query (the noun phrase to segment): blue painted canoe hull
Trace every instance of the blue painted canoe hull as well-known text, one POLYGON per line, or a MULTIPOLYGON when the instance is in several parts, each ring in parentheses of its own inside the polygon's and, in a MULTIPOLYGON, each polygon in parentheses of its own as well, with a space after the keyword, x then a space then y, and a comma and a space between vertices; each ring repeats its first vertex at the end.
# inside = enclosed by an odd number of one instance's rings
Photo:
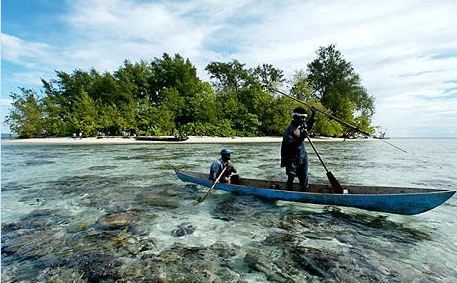
MULTIPOLYGON (((241 194, 261 197, 269 199, 309 203, 327 205, 332 205, 352 207, 374 211, 384 212, 397 214, 410 215, 418 214, 432 209, 440 205, 454 195, 456 191, 413 188, 362 186, 342 186, 354 192, 347 194, 338 194, 329 192, 325 193, 294 191, 290 191, 268 187, 263 187, 244 185, 242 181, 241 184, 237 185, 220 183, 216 185, 215 189, 241 194)), ((195 172, 179 170, 175 170, 176 175, 183 181, 192 183, 207 187, 211 187, 213 182, 203 177, 205 174, 195 172)), ((324 188, 328 185, 309 185, 324 188)), ((260 184, 268 182, 269 181, 258 180, 260 184)), ((257 180, 247 179, 252 183, 257 180)), ((281 184, 279 181, 274 184, 281 184)))

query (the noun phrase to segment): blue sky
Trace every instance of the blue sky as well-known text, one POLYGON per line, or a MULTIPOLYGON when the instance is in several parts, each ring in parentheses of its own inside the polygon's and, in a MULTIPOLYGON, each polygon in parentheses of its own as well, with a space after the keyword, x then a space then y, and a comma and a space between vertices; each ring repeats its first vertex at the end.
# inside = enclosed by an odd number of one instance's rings
POLYGON ((126 59, 134 61, 159 57, 165 52, 172 54, 177 53, 189 58, 197 67, 201 78, 208 80, 204 67, 211 61, 228 61, 235 58, 249 66, 270 63, 283 70, 289 78, 314 58, 316 49, 333 43, 354 66, 368 92, 376 98, 376 112, 373 118, 375 124, 385 128, 389 136, 404 136, 457 137, 457 28, 457 1, 399 1, 395 0, 375 1, 257 1, 247 0, 217 1, 203 0, 193 1, 75 0, 71 1, 37 0, 3 0, 1 20, 2 65, 1 90, 1 115, 5 117, 10 104, 9 93, 22 86, 40 90, 40 78, 48 79, 53 78, 55 70, 69 71, 94 67, 100 71, 113 71, 126 59))

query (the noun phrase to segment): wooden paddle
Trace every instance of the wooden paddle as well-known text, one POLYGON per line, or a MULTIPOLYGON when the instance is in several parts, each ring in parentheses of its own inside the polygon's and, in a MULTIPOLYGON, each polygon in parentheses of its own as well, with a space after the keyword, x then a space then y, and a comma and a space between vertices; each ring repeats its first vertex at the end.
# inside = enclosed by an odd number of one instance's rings
POLYGON ((312 147, 314 151, 318 157, 321 163, 326 171, 326 174, 330 183, 334 193, 338 193, 342 194, 343 193, 343 189, 341 185, 332 173, 332 172, 328 170, 324 162, 320 156, 316 148, 308 135, 307 138, 312 147))
POLYGON ((202 198, 198 199, 198 203, 200 203, 204 201, 209 195, 211 191, 215 188, 215 186, 219 183, 220 179, 228 167, 229 166, 225 166, 219 176, 217 177, 212 186, 202 198))

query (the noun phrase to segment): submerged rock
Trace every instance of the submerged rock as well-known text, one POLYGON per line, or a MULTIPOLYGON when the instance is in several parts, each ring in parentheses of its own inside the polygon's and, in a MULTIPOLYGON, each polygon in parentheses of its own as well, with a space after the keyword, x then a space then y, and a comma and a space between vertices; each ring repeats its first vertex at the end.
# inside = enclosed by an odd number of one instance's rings
POLYGON ((227 198, 215 205, 211 212, 213 218, 225 221, 234 221, 232 220, 254 223, 261 223, 262 227, 268 227, 275 226, 276 222, 276 217, 273 216, 273 212, 276 208, 274 202, 247 196, 238 196, 228 195, 227 198))
MULTIPOLYGON (((20 184, 16 182, 10 182, 4 183, 3 181, 1 185, 1 189, 3 192, 10 191, 17 191, 27 189, 31 188, 30 187, 29 185, 20 184)), ((4 169, 5 168, 2 168, 2 172, 4 169)))
POLYGON ((100 230, 109 230, 122 229, 127 227, 135 223, 138 219, 138 213, 137 213, 133 211, 129 211, 127 212, 123 212, 110 214, 103 216, 97 220, 96 227, 100 230))
POLYGON ((151 254, 156 245, 156 240, 152 238, 138 238, 126 233, 122 233, 115 238, 115 246, 118 247, 120 252, 126 255, 141 256, 151 254))
POLYGON ((63 194, 77 193, 79 196, 81 193, 92 192, 97 192, 97 190, 103 191, 107 188, 118 188, 125 184, 134 177, 130 176, 129 177, 123 176, 111 177, 106 177, 95 175, 84 175, 80 176, 63 177, 58 180, 53 182, 49 182, 49 187, 63 194))
POLYGON ((166 279, 166 276, 162 274, 157 274, 159 275, 156 275, 149 279, 148 282, 153 283, 166 283, 170 282, 166 279))
POLYGON ((34 166, 50 164, 54 164, 56 162, 54 161, 43 159, 35 159, 33 160, 27 160, 25 163, 26 166, 34 166))
POLYGON ((92 166, 88 168, 89 170, 102 171, 107 170, 111 170, 116 168, 119 166, 109 165, 103 165, 99 166, 92 166))
MULTIPOLYGON (((373 237, 383 237, 389 233, 398 234, 410 231, 373 231, 366 233, 374 226, 386 227, 392 225, 385 223, 381 225, 372 222, 385 221, 378 218, 367 218, 372 225, 368 225, 362 230, 354 230, 353 224, 346 221, 340 211, 325 211, 321 213, 302 214, 298 217, 297 215, 290 215, 283 217, 279 223, 280 229, 273 230, 263 241, 254 243, 255 249, 250 249, 246 255, 245 262, 250 269, 263 273, 268 279, 282 282, 315 280, 327 282, 355 282, 361 280, 365 282, 382 282, 401 281, 401 275, 393 270, 386 267, 375 259, 387 256, 382 246, 373 249, 373 237), (335 238, 346 244, 336 247, 335 238), (319 241, 320 248, 315 247, 315 240, 319 241), (324 245, 322 240, 328 240, 329 246, 324 245), (333 225, 328 224, 333 221, 333 225), (334 219, 331 215, 335 215, 334 219)), ((355 216, 347 215, 348 219, 355 216)), ((357 220, 354 227, 358 227, 357 220)))
POLYGON ((262 251, 256 250, 258 249, 248 251, 245 256, 244 260, 248 267, 254 270, 265 274, 268 279, 279 282, 308 282, 310 277, 305 274, 301 273, 296 269, 293 261, 281 251, 269 249, 270 250, 265 249, 262 251))
MULTIPOLYGON (((54 210, 36 210, 20 218, 18 222, 2 224, 1 244, 2 246, 2 269, 6 270, 18 262, 25 262, 25 271, 29 265, 41 267, 55 261, 56 255, 60 254, 62 250, 61 244, 64 243, 65 235, 62 231, 58 229, 58 225, 67 223, 67 217, 60 215, 58 211, 54 210)), ((27 280, 36 276, 36 268, 31 268, 30 272, 21 273, 21 280, 27 280)))
POLYGON ((221 242, 219 242, 212 245, 196 247, 180 244, 176 244, 162 251, 158 254, 145 254, 135 261, 126 261, 120 268, 120 273, 123 278, 127 278, 132 282, 217 282, 240 282, 241 276, 235 270, 230 268, 231 263, 235 262, 235 258, 239 249, 238 246, 221 242))
POLYGON ((178 196, 178 191, 176 189, 172 189, 168 188, 167 189, 160 191, 160 194, 167 197, 174 197, 178 196))
POLYGON ((30 259, 38 259, 42 258, 45 259, 49 254, 51 254, 59 249, 54 246, 55 241, 59 240, 61 236, 58 232, 53 229, 46 229, 42 230, 35 230, 21 231, 17 233, 2 233, 2 252, 3 260, 9 260, 8 256, 12 256, 12 260, 17 259, 21 260, 30 259))
POLYGON ((39 275, 37 276, 36 280, 39 282, 62 282, 83 283, 87 281, 82 278, 84 278, 84 274, 83 274, 79 271, 76 270, 59 267, 50 267, 52 268, 47 268, 41 271, 39 275))
POLYGON ((163 265, 161 268, 166 276, 167 280, 171 282, 238 282, 241 275, 234 270, 229 268, 227 262, 232 262, 237 254, 238 246, 221 242, 219 242, 209 246, 194 247, 185 246, 180 244, 176 244, 169 249, 160 253, 158 258, 162 261, 157 263, 163 265))
POLYGON ((121 265, 121 261, 114 259, 112 255, 108 254, 93 252, 86 252, 84 253, 76 253, 71 256, 63 261, 62 264, 64 267, 75 269, 79 271, 83 274, 84 278, 92 282, 97 282, 102 280, 111 279, 119 279, 119 268, 121 265))
POLYGON ((178 204, 177 200, 174 199, 169 196, 162 196, 157 194, 157 193, 152 192, 150 193, 141 193, 137 195, 137 199, 143 202, 147 205, 154 206, 172 208, 177 208, 178 204))
POLYGON ((171 233, 172 236, 176 237, 180 237, 192 234, 195 231, 196 227, 194 226, 189 222, 185 222, 180 224, 179 224, 176 229, 174 229, 171 233))

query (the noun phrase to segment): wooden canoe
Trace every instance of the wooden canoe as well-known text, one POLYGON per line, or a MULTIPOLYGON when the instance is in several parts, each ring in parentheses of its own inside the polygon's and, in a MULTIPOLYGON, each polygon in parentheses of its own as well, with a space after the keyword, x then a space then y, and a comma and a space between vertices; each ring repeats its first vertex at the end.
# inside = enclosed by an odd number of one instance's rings
POLYGON ((137 136, 135 139, 139 141, 184 141, 188 139, 188 137, 186 136, 137 136))
MULTIPOLYGON (((348 193, 340 194, 332 193, 332 189, 329 185, 319 184, 310 184, 307 191, 300 191, 299 184, 294 184, 293 191, 285 189, 285 182, 240 178, 239 184, 231 184, 221 183, 217 184, 215 188, 224 191, 276 200, 291 201, 317 204, 353 207, 367 210, 407 215, 412 215, 421 213, 432 209, 440 205, 454 195, 456 191, 446 190, 419 188, 397 187, 367 186, 343 185, 344 190, 348 193)), ((197 184, 206 187, 211 187, 213 182, 208 179, 208 174, 175 169, 175 173, 181 181, 197 184)))

